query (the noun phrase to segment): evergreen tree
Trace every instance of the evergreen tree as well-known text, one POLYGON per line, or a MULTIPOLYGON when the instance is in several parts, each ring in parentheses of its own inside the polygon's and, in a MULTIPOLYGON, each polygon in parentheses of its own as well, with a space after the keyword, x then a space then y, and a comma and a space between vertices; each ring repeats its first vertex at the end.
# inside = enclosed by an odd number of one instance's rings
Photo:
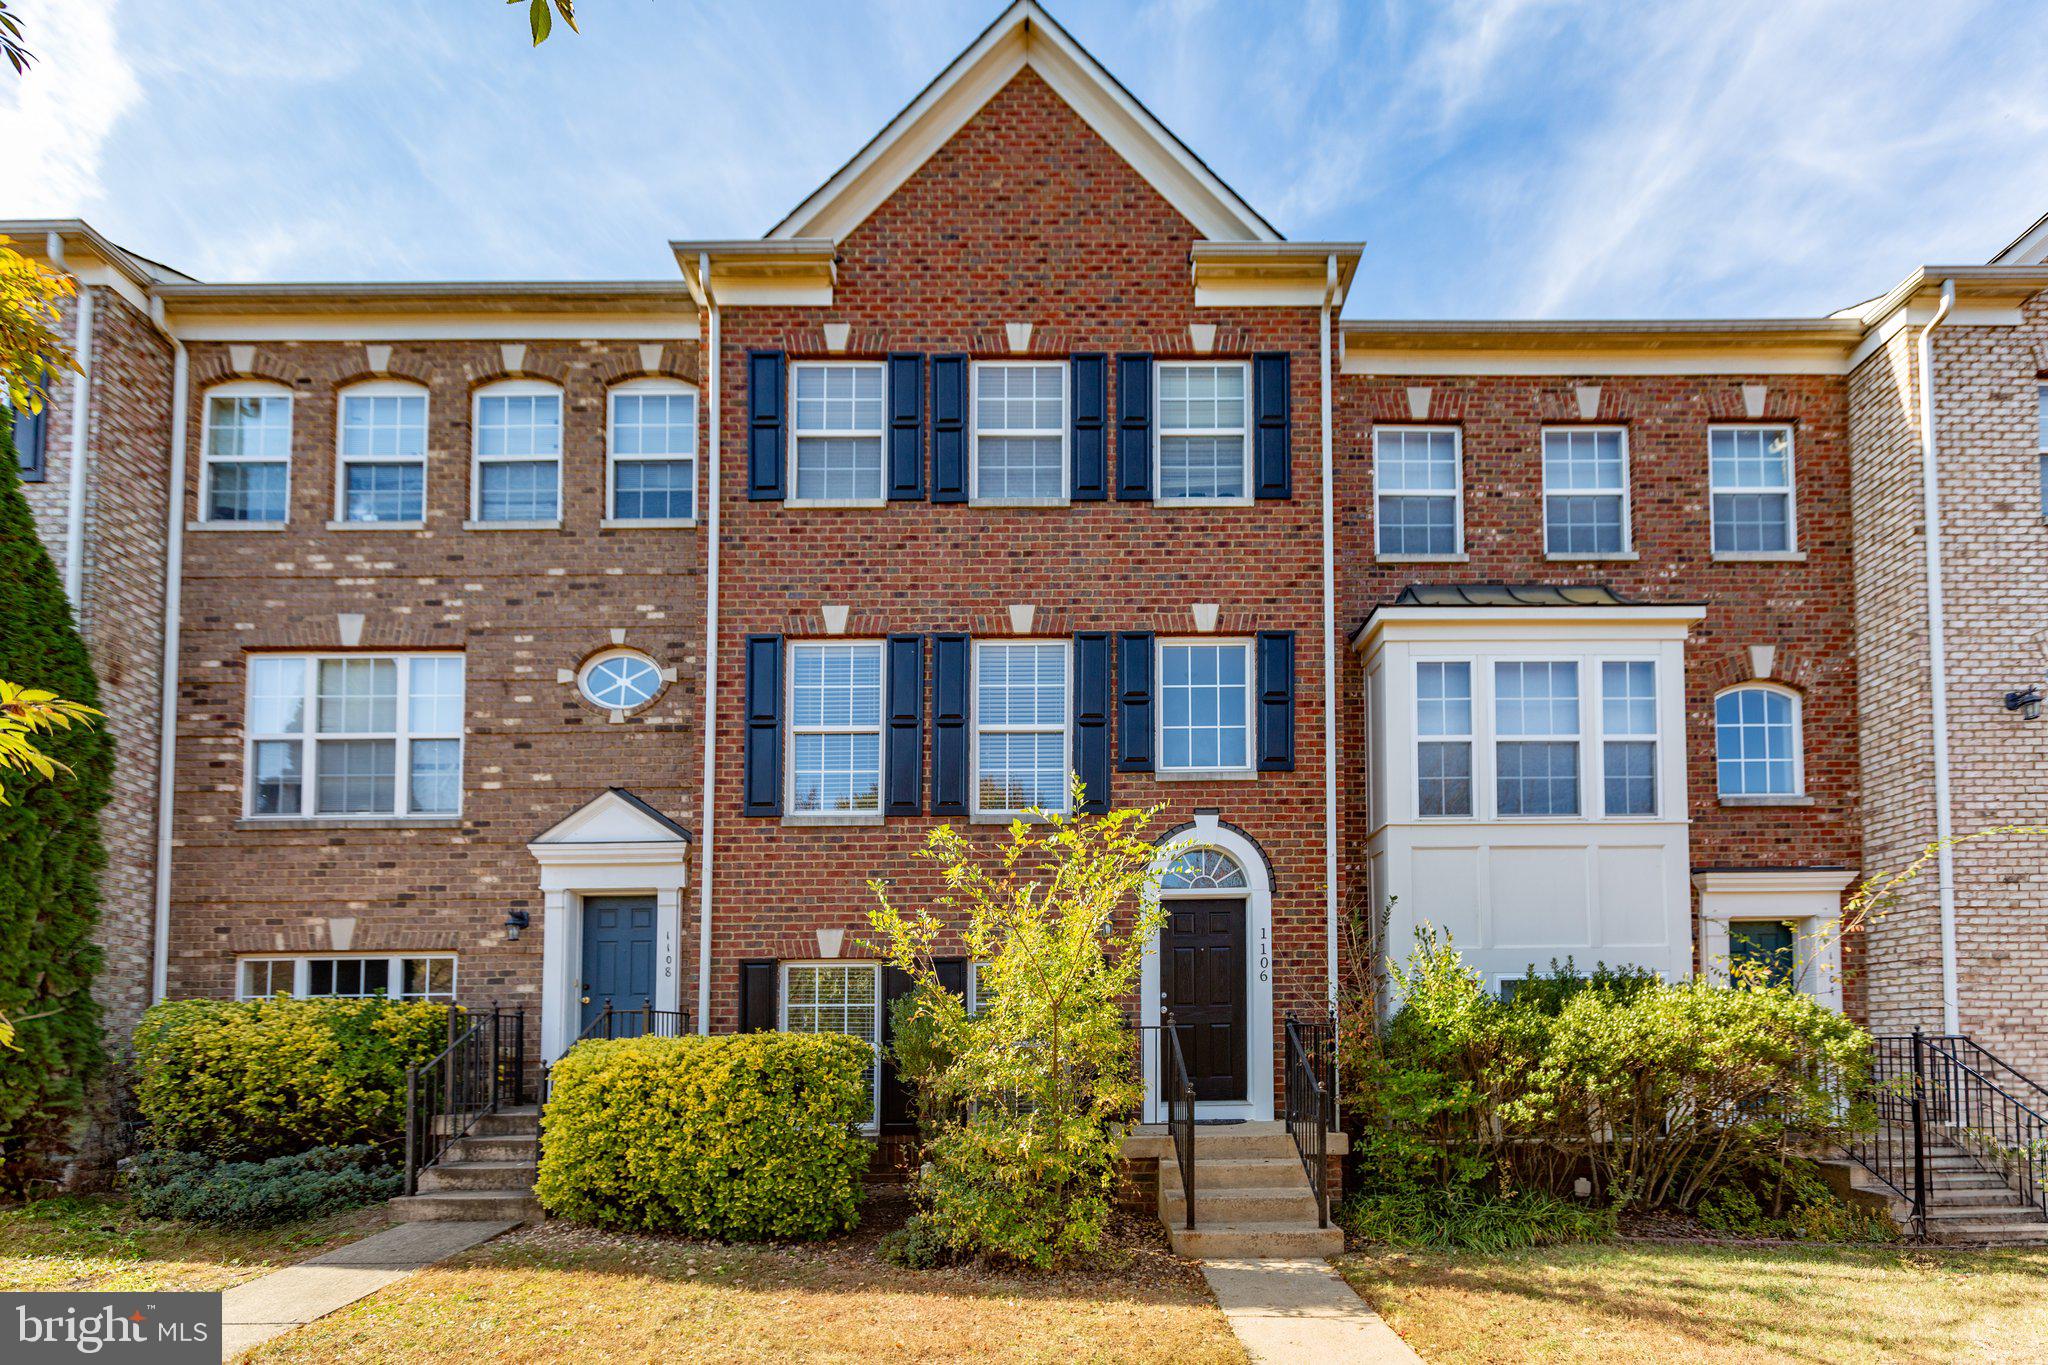
MULTIPOLYGON (((94 937, 99 911, 99 877, 106 860, 97 814, 109 799, 114 747, 104 728, 78 726, 39 738, 38 748, 70 769, 50 781, 16 779, 7 786, 7 804, 0 807, 0 1010, 16 1027, 14 1050, 0 1051, 0 1186, 19 1189, 38 1176, 43 1159, 66 1145, 67 1131, 84 1109, 90 1085, 104 1067, 97 1005, 90 989, 101 958, 94 937)), ((38 534, 21 487, 8 423, 0 419, 0 678, 90 705, 98 705, 98 683, 54 565, 38 534)))

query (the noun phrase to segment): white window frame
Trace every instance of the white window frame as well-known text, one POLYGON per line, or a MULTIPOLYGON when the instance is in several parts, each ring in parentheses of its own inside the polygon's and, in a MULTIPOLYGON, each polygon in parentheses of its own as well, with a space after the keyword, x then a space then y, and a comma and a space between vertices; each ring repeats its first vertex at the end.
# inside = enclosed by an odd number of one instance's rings
MULTIPOLYGON (((1014 819, 1030 819, 1028 811, 986 807, 981 804, 980 756, 983 727, 979 708, 981 659, 985 647, 1018 646, 1055 646, 1060 649, 1064 671, 1064 702, 1059 730, 1062 736, 1062 763, 1065 776, 1059 806, 1046 808, 1050 813, 1071 814, 1071 784, 1073 777, 1073 739, 1074 679, 1071 639, 1040 637, 993 637, 971 640, 969 742, 970 819, 1007 823, 1014 819)), ((1008 734, 1051 734, 1052 725, 1009 725, 994 727, 993 732, 1008 734)))
POLYGON ((1714 785, 1717 801, 1726 805, 1804 804, 1809 800, 1804 763, 1803 697, 1796 689, 1766 679, 1751 679, 1719 690, 1714 694, 1710 718, 1713 733, 1714 785), (1750 689, 1788 698, 1792 757, 1792 790, 1788 792, 1756 793, 1733 793, 1722 790, 1720 783, 1721 750, 1718 711, 1721 698, 1750 689))
POLYGON ((324 824, 399 820, 440 821, 460 818, 467 789, 463 777, 467 754, 466 732, 468 677, 467 658, 462 652, 441 650, 376 653, 343 653, 261 652, 245 656, 243 671, 244 686, 242 814, 250 822, 316 821, 324 824), (394 809, 387 812, 321 812, 317 809, 318 755, 320 740, 393 739, 394 743, 394 809), (395 698, 397 728, 392 732, 323 732, 318 729, 318 675, 321 662, 387 660, 396 662, 395 698), (411 662, 419 658, 456 659, 463 665, 463 725, 454 734, 411 730, 411 662), (298 733, 257 732, 250 726, 251 678, 256 660, 299 660, 302 670, 301 728, 298 733), (458 745, 456 807, 447 811, 415 811, 411 809, 411 744, 417 740, 454 740, 458 745), (258 813, 255 809, 256 755, 258 743, 297 743, 300 747, 300 801, 298 811, 258 813))
POLYGON ((1158 778, 1203 779, 1256 776, 1258 734, 1256 660, 1251 638, 1197 635, 1161 637, 1154 642, 1154 734, 1155 774, 1158 778), (1205 768, 1168 766, 1166 760, 1165 652, 1167 648, 1188 646, 1221 648, 1236 647, 1243 653, 1245 661, 1244 716, 1246 735, 1246 761, 1243 765, 1205 768))
POLYGON ((971 367, 970 445, 969 468, 971 505, 1007 507, 1067 507, 1071 485, 1071 380, 1069 364, 1064 361, 990 360, 974 362, 971 367), (1056 435, 1059 441, 1060 494, 1055 497, 1029 496, 987 496, 980 491, 980 442, 984 436, 995 438, 1043 438, 1056 435), (983 375, 993 369, 1049 370, 1060 377, 1060 419, 1057 430, 1035 428, 1000 428, 983 431, 979 424, 983 375))
POLYGON ((1490 798, 1484 793, 1491 789, 1492 771, 1484 773, 1486 788, 1482 788, 1482 749, 1490 753, 1491 721, 1481 717, 1482 708, 1491 708, 1491 680, 1484 684, 1486 694, 1483 702, 1481 674, 1485 666, 1479 657, 1418 655, 1409 663, 1412 671, 1409 681, 1410 709, 1408 720, 1413 809, 1417 823, 1468 823, 1479 819, 1490 798), (1467 745, 1471 788, 1468 813, 1460 815, 1424 815, 1421 800, 1421 747, 1427 743, 1461 743, 1467 745), (1433 665, 1465 665, 1467 672, 1469 724, 1464 734, 1424 735, 1419 717, 1422 700, 1419 682, 1421 668, 1433 665), (1481 732, 1488 734, 1488 744, 1482 745, 1481 732))
POLYGON ((1155 361, 1152 379, 1153 428, 1152 455, 1153 500, 1156 505, 1210 507, 1250 506, 1254 504, 1254 410, 1257 402, 1249 360, 1213 359, 1177 359, 1155 361), (1163 495, 1163 449, 1166 438, 1219 436, 1236 435, 1241 438, 1243 458, 1243 494, 1211 497, 1171 497, 1163 495), (1240 428, 1207 427, 1167 428, 1163 418, 1163 375, 1170 369, 1218 369, 1235 367, 1244 373, 1244 421, 1240 428))
POLYGON ((701 495, 699 481, 702 405, 697 388, 685 381, 664 377, 640 377, 612 385, 606 395, 606 454, 604 515, 600 525, 605 528, 684 528, 697 526, 701 495), (688 465, 692 513, 691 517, 623 518, 617 512, 616 467, 621 458, 616 449, 617 399, 623 395, 650 393, 688 396, 691 407, 689 454, 652 457, 642 454, 625 456, 626 463, 679 463, 688 465))
POLYGON ((838 824, 881 823, 886 805, 888 690, 888 666, 886 642, 880 639, 790 639, 785 645, 783 665, 785 675, 783 688, 784 726, 783 789, 787 796, 784 819, 797 823, 838 824), (796 809, 796 737, 800 734, 873 734, 877 737, 876 804, 873 810, 821 810, 801 811, 796 809), (877 658, 880 696, 874 725, 798 725, 795 702, 796 680, 795 659, 799 649, 849 653, 871 649, 877 658))
POLYGON ((243 529, 278 528, 289 523, 292 488, 292 446, 294 442, 296 413, 295 394, 286 385, 264 380, 236 380, 209 387, 202 395, 201 470, 197 521, 207 526, 243 529), (213 400, 217 398, 239 398, 260 397, 283 400, 286 411, 287 451, 282 461, 285 467, 284 519, 276 521, 245 521, 213 518, 212 513, 212 488, 215 467, 225 464, 274 464, 280 462, 274 457, 229 456, 220 458, 212 454, 213 400))
POLYGON ((349 385, 337 392, 335 414, 335 509, 330 529, 420 529, 424 527, 429 493, 427 483, 432 395, 426 386, 403 380, 372 380, 349 385), (349 455, 344 452, 347 407, 352 398, 417 397, 422 401, 422 446, 420 455, 349 455), (350 465, 410 465, 417 464, 422 472, 421 518, 414 521, 383 522, 352 519, 349 515, 346 476, 350 465))
POLYGON ((969 1018, 978 1015, 981 1011, 983 1004, 980 979, 982 970, 987 964, 981 961, 969 959, 966 968, 966 986, 965 1007, 969 1018))
POLYGON ((1638 557, 1633 536, 1632 479, 1632 454, 1627 426, 1612 424, 1559 424, 1542 427, 1539 438, 1539 473, 1542 489, 1542 520, 1540 530, 1543 537, 1545 560, 1567 562, 1594 562, 1606 560, 1632 560, 1638 557), (1594 434, 1615 433, 1619 439, 1621 483, 1619 490, 1554 489, 1550 487, 1547 448, 1551 435, 1594 434), (1617 551, 1575 552, 1553 550, 1548 539, 1548 508, 1552 497, 1619 496, 1621 543, 1617 551))
POLYGON ((591 705, 610 711, 614 716, 620 718, 654 704, 659 699, 674 676, 674 670, 664 668, 643 651, 624 647, 618 647, 600 651, 584 661, 576 671, 575 682, 579 695, 591 705), (628 707, 616 707, 602 701, 592 694, 590 680, 595 669, 605 663, 620 659, 631 659, 644 663, 655 671, 657 686, 645 700, 628 707))
POLYGON ((1464 536, 1463 500, 1464 496, 1462 428, 1446 424, 1409 423, 1405 424, 1383 424, 1374 426, 1372 459, 1373 487, 1372 512, 1375 558, 1383 562, 1462 562, 1468 558, 1464 536), (1380 438, 1383 433, 1433 433, 1449 433, 1452 440, 1454 483, 1450 491, 1385 490, 1380 483, 1381 458, 1380 438), (1387 550, 1381 540, 1383 526, 1379 507, 1383 498, 1441 498, 1446 496, 1452 498, 1454 514, 1454 549, 1446 554, 1401 552, 1387 550))
POLYGON ((889 427, 888 418, 889 388, 886 362, 878 360, 795 360, 788 365, 787 390, 785 397, 788 426, 786 461, 787 494, 784 505, 800 507, 839 508, 886 507, 888 500, 889 427), (829 429, 806 433, 799 425, 797 399, 798 375, 805 370, 871 370, 880 376, 882 401, 881 423, 875 428, 829 429), (877 440, 880 455, 875 492, 846 498, 800 496, 799 491, 799 449, 806 434, 816 438, 840 437, 877 440))
POLYGON ((471 398, 470 519, 465 529, 487 530, 560 529, 565 511, 563 467, 566 451, 566 393, 561 386, 542 380, 508 379, 485 384, 475 390, 471 398), (481 454, 481 408, 487 397, 553 396, 557 399, 556 452, 552 460, 555 475, 556 513, 554 519, 484 519, 481 506, 481 471, 485 463, 540 463, 542 458, 530 455, 485 456, 481 454))
POLYGON ((1491 819, 1519 823, 1574 823, 1599 818, 1600 802, 1588 799, 1589 770, 1587 748, 1589 733, 1587 671, 1602 660, 1585 656, 1528 655, 1490 657, 1486 665, 1488 749, 1491 761, 1488 783, 1491 819), (1504 813, 1500 811, 1500 748, 1505 744, 1545 744, 1571 742, 1577 750, 1578 809, 1573 812, 1561 814, 1504 813), (1502 736, 1499 732, 1499 668, 1504 665, 1553 665, 1571 664, 1575 675, 1576 726, 1572 734, 1502 736))
POLYGON ((1793 424, 1785 422, 1711 423, 1708 429, 1708 474, 1709 548, 1714 559, 1734 562, 1803 559, 1799 538, 1796 451, 1796 432, 1793 424), (1781 550, 1747 551, 1722 551, 1715 546, 1716 525, 1714 519, 1715 497, 1722 494, 1782 494, 1786 502, 1787 545, 1781 550), (1724 432, 1781 432, 1786 442, 1786 481, 1782 489, 1722 487, 1714 481, 1713 440, 1715 433, 1724 432))
POLYGON ((238 957, 235 963, 235 988, 237 1001, 268 999, 268 995, 251 993, 247 988, 246 967, 252 964, 289 964, 293 969, 290 996, 300 999, 368 999, 371 995, 311 995, 310 990, 311 968, 316 961, 333 963, 385 961, 388 965, 388 980, 400 983, 401 991, 395 994, 387 992, 384 998, 418 1000, 456 1000, 460 979, 459 955, 451 952, 363 953, 351 952, 322 954, 255 954, 238 957), (446 992, 406 994, 402 990, 406 962, 447 962, 450 969, 450 989, 446 992))
POLYGON ((875 1023, 873 1036, 866 1039, 871 1044, 874 1054, 871 1060, 871 1116, 861 1131, 872 1134, 880 1129, 881 1035, 885 1025, 880 962, 860 959, 822 959, 782 962, 778 964, 778 1031, 789 1032, 790 991, 789 978, 791 969, 821 969, 865 970, 874 976, 875 1023))
MULTIPOLYGON (((1594 686, 1597 693, 1589 707, 1585 701, 1582 681, 1582 715, 1586 716, 1599 763, 1597 800, 1593 804, 1602 820, 1653 822, 1663 817, 1663 766, 1666 748, 1662 731, 1663 679, 1655 657, 1597 656, 1580 661, 1582 678, 1589 667, 1595 674, 1594 686), (1610 665, 1645 665, 1651 669, 1653 726, 1649 733, 1621 732, 1609 733, 1606 727, 1606 667, 1610 665), (1651 809, 1647 812, 1618 813, 1607 810, 1607 745, 1610 740, 1620 743, 1649 743, 1651 747, 1651 809)), ((1582 806, 1587 782, 1581 772, 1582 806)))

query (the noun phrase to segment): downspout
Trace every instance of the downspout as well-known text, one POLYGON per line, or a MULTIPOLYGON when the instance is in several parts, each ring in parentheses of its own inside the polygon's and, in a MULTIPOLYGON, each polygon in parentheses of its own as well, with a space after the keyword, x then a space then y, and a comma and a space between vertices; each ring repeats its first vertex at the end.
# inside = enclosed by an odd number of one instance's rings
POLYGON ((1333 1018, 1338 1006, 1338 935, 1339 913, 1337 838, 1338 834, 1338 695, 1335 576, 1332 368, 1331 351, 1331 304, 1337 292, 1338 274, 1335 254, 1329 255, 1326 264, 1326 284, 1319 320, 1320 360, 1321 549, 1323 619, 1325 864, 1327 1004, 1333 1018))
POLYGON ((1933 333, 1949 317, 1955 301, 1955 281, 1944 281, 1937 310, 1918 335, 1923 515, 1925 524, 1926 580, 1936 819, 1939 926, 1942 980, 1943 1031, 1952 1035, 1960 1031, 1957 982, 1956 923, 1953 880, 1951 787, 1946 672, 1945 621, 1933 384, 1933 333))
POLYGON ((697 1032, 707 1036, 710 1031, 714 828, 716 761, 720 546, 719 533, 721 470, 720 448, 722 359, 719 309, 712 292, 708 253, 699 253, 699 277, 706 328, 709 363, 707 406, 707 455, 709 470, 705 524, 707 539, 706 638, 704 665, 704 720, 703 785, 700 816, 698 984, 697 989, 697 1032))
POLYGON ((188 360, 185 346, 173 336, 173 383, 170 440, 171 458, 167 504, 163 644, 160 675, 159 754, 152 986, 152 1003, 167 997, 175 775, 182 582, 182 555, 187 448, 188 360))
POLYGON ((78 396, 72 415, 69 485, 66 534, 65 589, 80 629, 84 628, 83 569, 85 538, 85 514, 93 350, 94 298, 89 284, 78 291, 76 359, 78 364, 76 389, 78 396))

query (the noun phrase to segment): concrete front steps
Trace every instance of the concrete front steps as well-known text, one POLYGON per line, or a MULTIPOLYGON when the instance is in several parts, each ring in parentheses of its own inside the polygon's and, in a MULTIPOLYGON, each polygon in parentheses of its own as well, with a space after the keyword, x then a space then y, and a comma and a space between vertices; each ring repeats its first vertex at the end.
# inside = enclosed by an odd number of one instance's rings
MULTIPOLYGON (((1315 1197, 1292 1138, 1280 1121, 1197 1125, 1194 1133, 1195 1227, 1188 1228, 1182 1178, 1171 1137, 1163 1125, 1145 1125, 1133 1131, 1126 1153, 1156 1156, 1159 1164, 1159 1211, 1176 1254, 1196 1258, 1319 1258, 1341 1253, 1343 1233, 1335 1224, 1318 1228, 1315 1197)), ((1344 1135, 1333 1133, 1329 1138, 1332 1155, 1343 1151, 1344 1135)))
MULTIPOLYGON (((2015 1193, 1999 1173, 1963 1147, 1930 1142, 1924 1158, 1928 1174, 1927 1234, 1935 1242, 2010 1245, 2048 1244, 2048 1213, 2015 1193)), ((1856 1188, 1887 1195, 1894 1220, 1904 1227, 1909 1224, 1910 1206, 1876 1181, 1868 1172, 1851 1163, 1852 1182, 1856 1188)))
POLYGON ((540 1220, 542 1211, 533 1191, 538 1167, 538 1109, 534 1106, 504 1109, 478 1117, 468 1133, 450 1143, 441 1160, 419 1172, 418 1194, 392 1199, 390 1207, 397 1221, 483 1220, 521 1222, 540 1220))

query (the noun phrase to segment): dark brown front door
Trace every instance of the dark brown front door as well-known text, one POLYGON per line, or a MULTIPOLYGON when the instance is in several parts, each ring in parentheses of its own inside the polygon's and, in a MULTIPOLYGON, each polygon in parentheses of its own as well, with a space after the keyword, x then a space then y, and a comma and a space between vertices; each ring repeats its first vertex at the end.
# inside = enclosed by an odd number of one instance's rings
POLYGON ((1243 1101, 1247 1095, 1246 908, 1245 901, 1202 899, 1164 902, 1168 920, 1161 934, 1162 1008, 1172 1012, 1197 1099, 1207 1101, 1243 1101))

